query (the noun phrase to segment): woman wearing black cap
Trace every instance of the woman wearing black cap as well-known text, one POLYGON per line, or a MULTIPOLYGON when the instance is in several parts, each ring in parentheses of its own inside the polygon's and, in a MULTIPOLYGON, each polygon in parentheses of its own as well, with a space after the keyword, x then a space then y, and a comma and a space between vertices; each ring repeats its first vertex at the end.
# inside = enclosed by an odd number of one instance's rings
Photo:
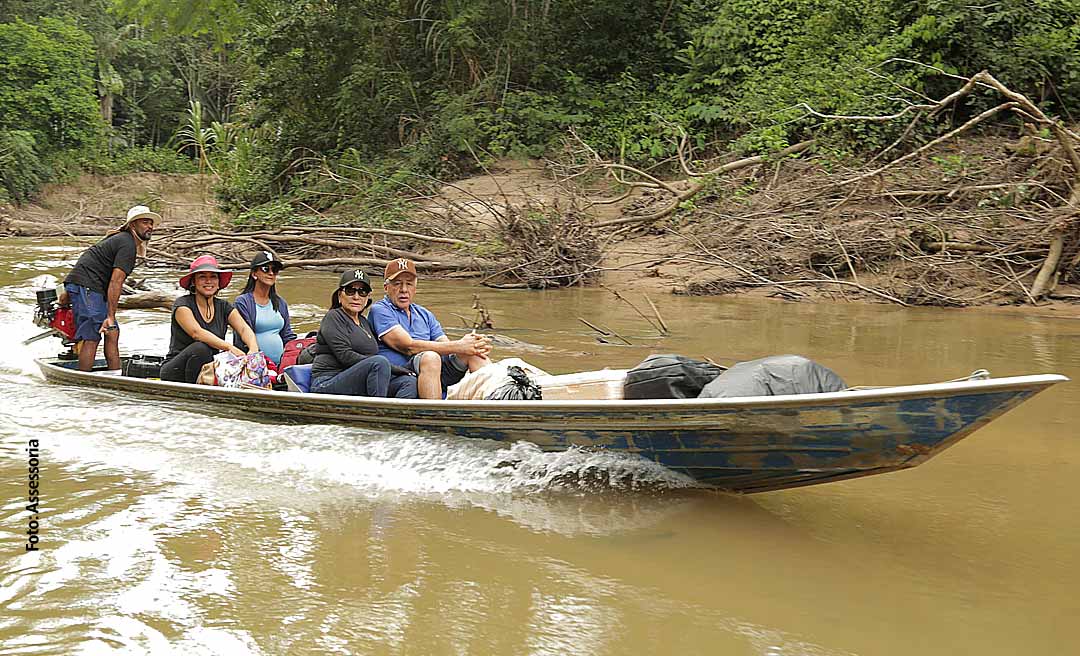
MULTIPOLYGON (((236 309, 244 320, 254 331, 259 348, 274 365, 279 364, 286 344, 297 337, 291 326, 288 305, 277 293, 276 286, 278 275, 284 267, 283 262, 270 251, 261 251, 251 262, 248 280, 240 295, 234 301, 236 309)), ((243 344, 239 335, 234 335, 234 345, 241 348, 243 344)))
POLYGON ((331 299, 331 309, 321 321, 312 373, 311 391, 315 393, 404 398, 417 398, 416 379, 405 369, 391 366, 387 357, 378 354, 379 346, 370 323, 363 313, 371 304, 371 286, 365 273, 358 269, 343 272, 338 286, 331 299))

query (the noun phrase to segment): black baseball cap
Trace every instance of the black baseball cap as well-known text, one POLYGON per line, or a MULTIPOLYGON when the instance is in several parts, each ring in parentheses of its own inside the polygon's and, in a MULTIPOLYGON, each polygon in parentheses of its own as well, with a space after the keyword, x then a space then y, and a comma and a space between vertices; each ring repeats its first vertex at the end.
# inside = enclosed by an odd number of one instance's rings
POLYGON ((250 269, 254 269, 258 267, 274 263, 278 264, 281 268, 285 268, 284 262, 272 252, 263 250, 258 252, 251 262, 250 269))
POLYGON ((342 273, 339 282, 338 290, 355 283, 360 283, 369 293, 371 290, 371 285, 368 277, 361 269, 350 269, 342 273))

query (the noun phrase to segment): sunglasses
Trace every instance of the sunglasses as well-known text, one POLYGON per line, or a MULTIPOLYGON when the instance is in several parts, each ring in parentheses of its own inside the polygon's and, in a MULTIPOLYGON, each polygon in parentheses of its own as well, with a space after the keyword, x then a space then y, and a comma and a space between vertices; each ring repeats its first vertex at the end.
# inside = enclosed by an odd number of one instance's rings
POLYGON ((348 296, 354 296, 359 297, 368 296, 371 290, 369 289, 357 286, 349 286, 340 289, 342 290, 339 290, 348 296))
POLYGON ((284 268, 279 265, 261 265, 256 268, 265 273, 269 273, 278 274, 284 268))

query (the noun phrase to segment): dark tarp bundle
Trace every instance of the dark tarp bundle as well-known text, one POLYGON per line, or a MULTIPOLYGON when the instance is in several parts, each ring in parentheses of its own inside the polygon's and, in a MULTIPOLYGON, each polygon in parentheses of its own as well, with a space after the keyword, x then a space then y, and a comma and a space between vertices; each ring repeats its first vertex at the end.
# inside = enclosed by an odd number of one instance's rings
POLYGON ((745 362, 739 362, 704 386, 698 398, 720 398, 801 394, 842 391, 847 387, 842 379, 830 369, 801 356, 793 355, 778 355, 745 362))
POLYGON ((624 399, 653 399, 696 398, 705 385, 725 371, 724 367, 672 354, 649 356, 639 364, 628 371, 624 386, 624 399))
POLYGON ((512 364, 506 370, 510 380, 502 385, 486 396, 484 400, 542 400, 542 393, 540 387, 532 381, 521 367, 512 364))

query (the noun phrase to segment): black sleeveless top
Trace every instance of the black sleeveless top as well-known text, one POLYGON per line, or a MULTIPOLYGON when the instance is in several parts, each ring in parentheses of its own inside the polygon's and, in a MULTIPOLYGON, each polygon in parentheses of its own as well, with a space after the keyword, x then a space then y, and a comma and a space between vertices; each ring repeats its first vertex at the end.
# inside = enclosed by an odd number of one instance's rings
POLYGON ((169 351, 167 358, 171 358, 196 341, 186 332, 176 319, 176 312, 178 308, 185 307, 191 311, 200 326, 220 338, 224 340, 228 325, 228 317, 234 307, 228 302, 217 297, 213 298, 214 312, 213 319, 209 322, 204 321, 201 313, 195 303, 195 295, 190 293, 176 299, 174 303, 171 324, 171 331, 169 351))

